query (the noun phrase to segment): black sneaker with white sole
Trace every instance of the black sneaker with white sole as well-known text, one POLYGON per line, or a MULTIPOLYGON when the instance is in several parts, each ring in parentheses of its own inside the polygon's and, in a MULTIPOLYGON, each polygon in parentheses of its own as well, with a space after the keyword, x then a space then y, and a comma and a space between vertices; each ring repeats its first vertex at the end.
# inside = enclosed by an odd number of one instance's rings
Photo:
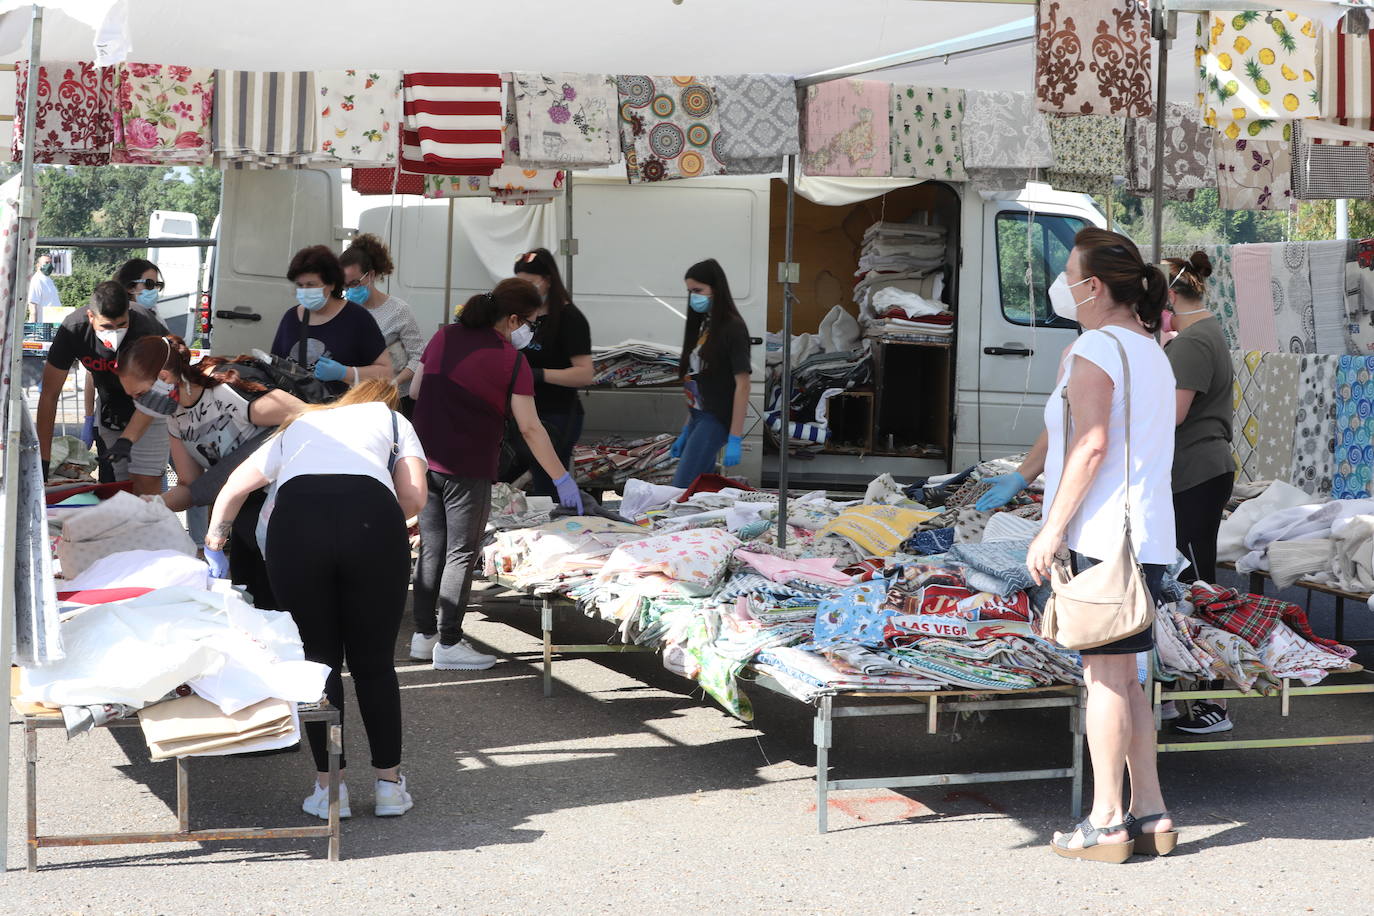
POLYGON ((1171 727, 1176 731, 1187 734, 1211 734, 1229 731, 1234 727, 1228 716, 1227 710, 1213 703, 1203 701, 1194 703, 1190 714, 1171 723, 1171 727))

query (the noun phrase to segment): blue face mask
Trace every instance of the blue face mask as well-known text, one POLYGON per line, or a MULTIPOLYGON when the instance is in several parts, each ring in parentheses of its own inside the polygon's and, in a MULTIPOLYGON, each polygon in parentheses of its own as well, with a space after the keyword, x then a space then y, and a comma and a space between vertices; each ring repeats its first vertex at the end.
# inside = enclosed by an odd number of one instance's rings
POLYGON ((146 308, 153 308, 157 305, 159 298, 158 291, 153 289, 145 289, 136 295, 136 302, 146 308))
POLYGON ((688 305, 695 313, 704 314, 708 312, 712 302, 711 297, 694 292, 691 292, 688 298, 688 305))
POLYGON ((321 288, 296 288, 296 299, 299 305, 308 311, 314 311, 319 309, 325 304, 326 298, 325 291, 321 288))
POLYGON ((345 298, 350 302, 361 305, 365 303, 370 297, 370 291, 368 287, 364 285, 345 288, 345 298))

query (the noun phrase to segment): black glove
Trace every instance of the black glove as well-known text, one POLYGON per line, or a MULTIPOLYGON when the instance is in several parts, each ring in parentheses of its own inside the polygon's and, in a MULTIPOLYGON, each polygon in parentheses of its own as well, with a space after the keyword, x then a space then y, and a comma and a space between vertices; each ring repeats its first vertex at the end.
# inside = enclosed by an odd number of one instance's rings
POLYGON ((544 376, 545 372, 543 367, 531 366, 531 370, 535 384, 544 382, 544 376))
POLYGON ((123 437, 119 437, 113 444, 108 451, 107 456, 111 462, 130 460, 133 445, 132 441, 123 437))
POLYGON ((50 475, 50 460, 40 460, 43 479, 45 485, 50 475))

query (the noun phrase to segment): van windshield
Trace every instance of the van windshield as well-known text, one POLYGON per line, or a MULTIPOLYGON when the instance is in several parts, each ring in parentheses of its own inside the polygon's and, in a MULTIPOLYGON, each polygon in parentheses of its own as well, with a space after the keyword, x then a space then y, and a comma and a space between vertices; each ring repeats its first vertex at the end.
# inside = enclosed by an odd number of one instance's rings
POLYGON ((1053 314, 1048 302, 1047 287, 1064 268, 1076 234, 1088 224, 1082 219, 1063 215, 1035 214, 1028 227, 1028 214, 1023 211, 1005 211, 998 214, 995 222, 1001 307, 1005 319, 1013 324, 1070 327, 1074 325, 1053 314), (1031 288, 1027 286, 1028 265, 1032 278, 1031 288))

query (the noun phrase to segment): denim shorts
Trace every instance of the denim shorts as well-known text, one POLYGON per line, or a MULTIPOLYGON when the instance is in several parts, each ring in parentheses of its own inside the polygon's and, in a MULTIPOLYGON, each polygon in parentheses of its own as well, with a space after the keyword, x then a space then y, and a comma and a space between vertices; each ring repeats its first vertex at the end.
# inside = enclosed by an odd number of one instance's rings
MULTIPOLYGON (((1080 650, 1080 655, 1105 655, 1134 654, 1151 651, 1154 647, 1153 625, 1137 634, 1090 649, 1080 650)), ((1141 564, 1147 587, 1157 608, 1163 604, 1162 589, 1163 578, 1169 567, 1162 564, 1141 564)), ((1102 561, 1072 551, 1071 556, 1071 568, 1074 575, 1102 561)))

